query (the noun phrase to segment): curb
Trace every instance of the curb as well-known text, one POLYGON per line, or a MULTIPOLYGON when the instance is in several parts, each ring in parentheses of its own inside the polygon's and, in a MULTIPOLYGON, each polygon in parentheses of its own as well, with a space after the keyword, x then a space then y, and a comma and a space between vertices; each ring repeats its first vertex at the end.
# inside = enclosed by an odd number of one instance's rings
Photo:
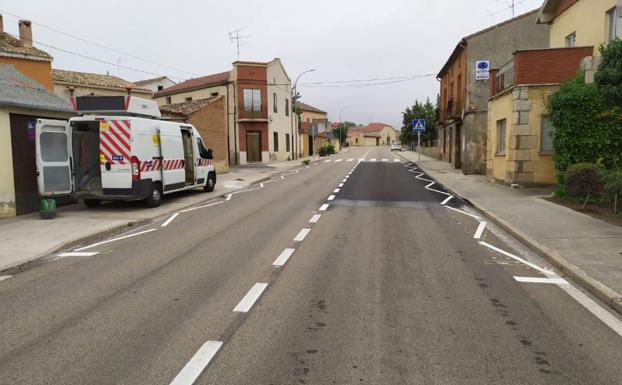
POLYGON ((429 174, 429 172, 421 168, 416 162, 401 156, 405 160, 416 164, 429 177, 453 194, 466 202, 471 206, 480 211, 486 217, 498 226, 525 244, 563 273, 591 294, 606 304, 618 313, 622 315, 622 295, 607 286, 599 281, 591 277, 579 267, 571 263, 560 254, 554 251, 534 240, 519 229, 505 221, 489 210, 457 193, 456 191, 429 174))

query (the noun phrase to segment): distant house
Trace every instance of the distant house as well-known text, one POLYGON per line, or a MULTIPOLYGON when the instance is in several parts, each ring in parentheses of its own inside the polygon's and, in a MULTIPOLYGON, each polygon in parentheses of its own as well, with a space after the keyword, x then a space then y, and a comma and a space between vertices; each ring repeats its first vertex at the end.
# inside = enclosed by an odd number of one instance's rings
POLYGON ((224 173, 229 171, 229 167, 227 149, 227 133, 226 126, 227 116, 225 96, 221 95, 216 97, 189 101, 185 101, 180 103, 170 104, 160 106, 161 113, 163 118, 181 121, 191 124, 198 130, 204 140, 207 147, 213 150, 215 168, 218 173, 224 173))
POLYGON ((162 90, 173 86, 178 84, 165 76, 155 78, 142 80, 133 83, 138 87, 148 89, 152 92, 152 94, 162 90))
POLYGON ((295 129, 291 101, 291 81, 280 60, 277 58, 268 62, 235 61, 232 65, 232 70, 188 80, 157 92, 152 96, 160 105, 173 104, 221 96, 225 96, 226 111, 229 117, 226 122, 229 164, 240 164, 295 159, 298 155, 298 133, 295 129))
POLYGON ((460 40, 437 76, 440 83, 439 147, 442 159, 452 164, 454 168, 461 168, 465 174, 486 174, 487 112, 489 93, 489 76, 478 72, 476 65, 481 62, 488 63, 490 68, 499 68, 510 60, 514 51, 549 47, 549 29, 547 25, 537 25, 535 21, 539 13, 535 10, 465 37, 460 40))
POLYGON ((302 156, 310 156, 317 153, 322 145, 327 139, 327 135, 318 135, 322 133, 326 134, 329 130, 328 123, 328 117, 327 112, 302 102, 297 102, 295 107, 296 111, 300 116, 300 145, 302 156))
POLYGON ((94 95, 92 96, 121 96, 130 95, 150 99, 151 97, 151 91, 145 88, 141 88, 133 83, 115 76, 56 69, 52 69, 52 77, 54 85, 54 91, 56 95, 71 103, 71 97, 94 95))
POLYGON ((370 123, 369 125, 353 127, 349 128, 347 136, 347 142, 348 146, 388 146, 392 143, 398 141, 398 133, 392 126, 382 123, 370 123))

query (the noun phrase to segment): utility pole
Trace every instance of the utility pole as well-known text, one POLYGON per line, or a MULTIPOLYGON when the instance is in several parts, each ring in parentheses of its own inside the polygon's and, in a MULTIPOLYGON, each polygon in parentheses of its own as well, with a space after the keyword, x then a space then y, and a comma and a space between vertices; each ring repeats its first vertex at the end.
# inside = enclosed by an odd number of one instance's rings
POLYGON ((298 155, 298 129, 299 131, 298 122, 298 100, 294 100, 297 94, 297 83, 301 76, 307 73, 315 71, 315 69, 310 69, 303 72, 298 75, 293 84, 291 91, 291 98, 293 105, 293 115, 292 117, 295 122, 292 126, 292 139, 292 159, 297 159, 298 155), (294 144, 296 145, 294 148, 294 144))
POLYGON ((240 58, 240 40, 246 39, 251 37, 251 35, 240 35, 240 31, 244 30, 247 27, 244 27, 227 33, 231 42, 235 41, 236 45, 237 58, 238 62, 240 58))
POLYGON ((342 139, 343 141, 342 134, 343 129, 342 122, 342 112, 350 107, 351 106, 345 106, 340 110, 339 115, 339 149, 341 152, 342 146, 342 139))

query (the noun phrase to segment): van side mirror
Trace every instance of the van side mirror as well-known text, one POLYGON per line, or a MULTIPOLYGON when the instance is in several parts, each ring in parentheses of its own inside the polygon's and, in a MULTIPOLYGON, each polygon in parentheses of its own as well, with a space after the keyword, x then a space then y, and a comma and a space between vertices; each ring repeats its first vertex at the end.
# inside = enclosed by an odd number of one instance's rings
POLYGON ((213 156, 213 151, 210 149, 208 149, 206 154, 206 158, 211 160, 211 159, 215 158, 213 156))

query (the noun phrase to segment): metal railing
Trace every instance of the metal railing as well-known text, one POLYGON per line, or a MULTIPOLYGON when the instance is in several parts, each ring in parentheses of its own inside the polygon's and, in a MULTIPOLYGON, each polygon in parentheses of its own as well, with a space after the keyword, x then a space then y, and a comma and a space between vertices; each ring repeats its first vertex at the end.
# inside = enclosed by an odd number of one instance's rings
POLYGON ((239 114, 239 119, 267 119, 267 112, 264 105, 262 103, 259 107, 259 110, 257 110, 257 106, 255 105, 248 107, 249 106, 244 106, 240 109, 239 114))

